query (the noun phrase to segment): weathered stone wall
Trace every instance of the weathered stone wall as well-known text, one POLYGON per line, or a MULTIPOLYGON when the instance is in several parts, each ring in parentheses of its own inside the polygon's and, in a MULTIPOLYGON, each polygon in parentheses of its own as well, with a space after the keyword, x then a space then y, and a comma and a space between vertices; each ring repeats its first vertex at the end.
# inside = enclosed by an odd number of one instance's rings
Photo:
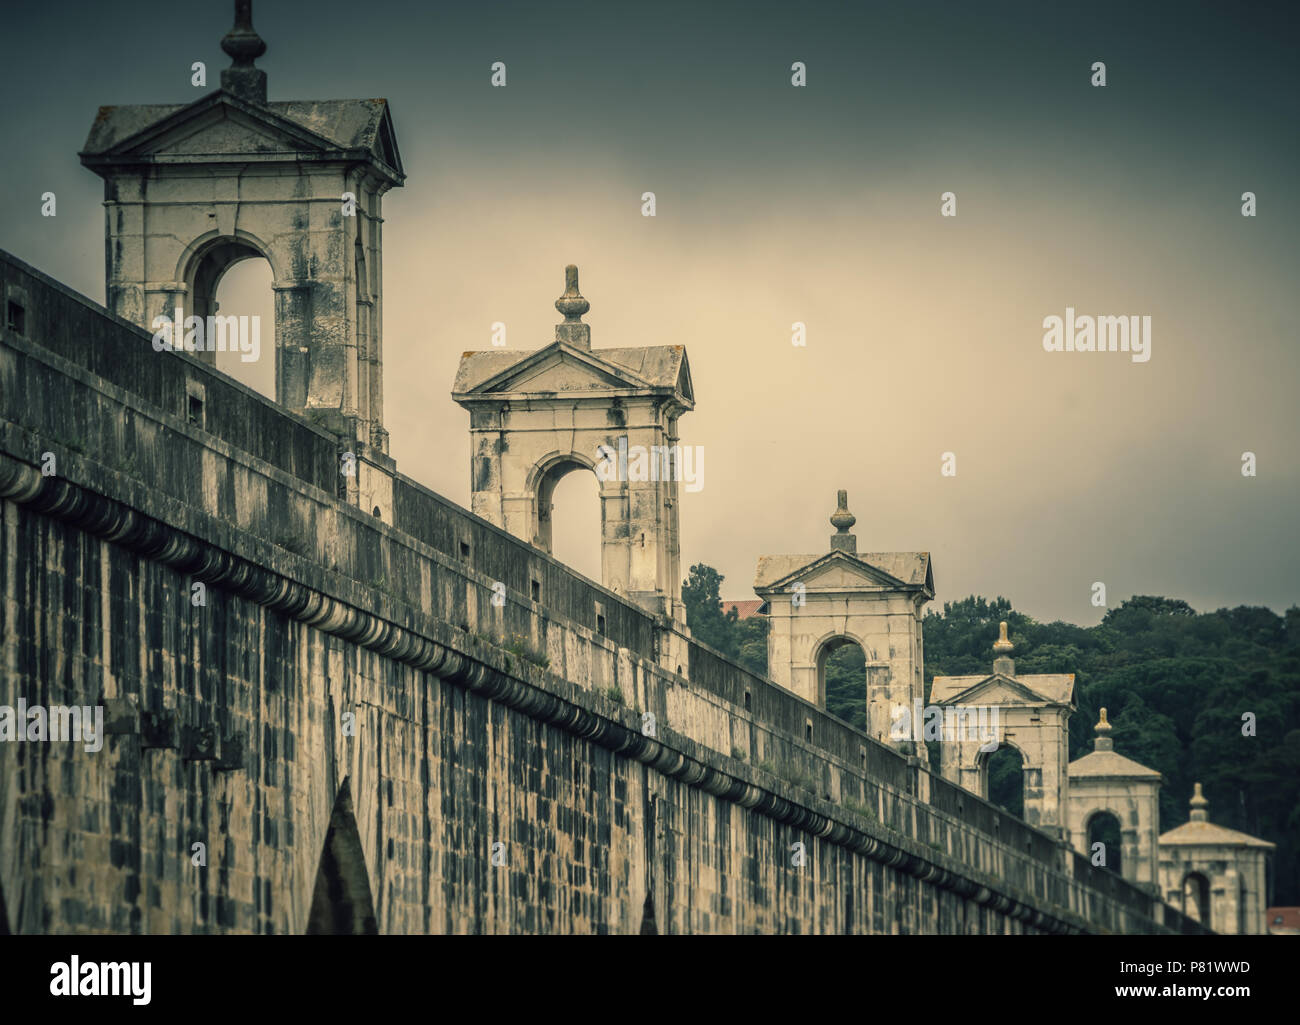
POLYGON ((406 479, 395 480, 392 525, 337 499, 335 440, 184 354, 155 354, 146 335, 4 256, 2 291, 24 299, 24 330, 0 333, 0 466, 3 653, 0 704, 110 704, 118 731, 94 754, 75 744, 0 743, 0 887, 13 931, 302 931, 307 928, 326 832, 346 778, 380 932, 636 932, 649 915, 658 931, 891 932, 1152 931, 1195 928, 1144 893, 793 695, 693 645, 688 680, 656 665, 654 622, 638 608, 406 479), (189 731, 213 727, 219 756, 207 758, 189 731), (205 386, 199 423, 190 423, 192 382, 205 386), (58 476, 40 476, 41 453, 56 453, 58 476), (191 865, 192 843, 208 844, 207 868, 191 865), (206 606, 191 604, 192 582, 206 583, 206 606), (506 584, 506 606, 491 604, 493 582, 506 584), (807 864, 791 864, 794 844, 806 844, 807 864))

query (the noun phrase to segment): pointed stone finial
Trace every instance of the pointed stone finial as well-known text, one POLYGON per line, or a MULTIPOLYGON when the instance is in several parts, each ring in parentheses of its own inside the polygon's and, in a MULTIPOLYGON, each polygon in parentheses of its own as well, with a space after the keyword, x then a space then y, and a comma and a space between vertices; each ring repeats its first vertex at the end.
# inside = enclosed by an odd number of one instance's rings
POLYGON ((856 554, 856 537, 848 531, 856 524, 856 518, 847 508, 847 490, 839 490, 837 494, 838 502, 837 508, 830 518, 830 522, 836 529, 836 534, 832 535, 830 541, 832 551, 843 551, 856 554))
POLYGON ((1191 808, 1190 821, 1208 822, 1208 801, 1202 793, 1202 785, 1199 781, 1194 786, 1194 793, 1189 803, 1191 808))
POLYGON ((266 52, 266 44, 257 34, 252 25, 252 0, 235 0, 235 25, 221 41, 222 50, 232 58, 232 65, 221 73, 221 86, 223 90, 247 101, 263 104, 267 103, 267 80, 265 72, 254 67, 254 60, 266 52))
POLYGON ((565 321, 556 327, 556 340, 568 342, 573 345, 590 349, 590 326, 582 323, 581 318, 590 308, 590 303, 579 293, 578 269, 576 265, 568 265, 565 269, 565 291, 555 304, 557 310, 564 315, 565 321))
POLYGON ((1113 728, 1107 718, 1107 709, 1103 706, 1100 711, 1100 719, 1094 728, 1096 733, 1094 744, 1094 749, 1098 751, 1113 750, 1113 741, 1110 735, 1113 728))
POLYGON ((1014 645, 1009 641, 1006 621, 1001 621, 999 625, 999 639, 993 644, 993 651, 995 655, 993 666, 994 672, 1009 676, 1014 676, 1014 661, 1010 658, 1010 654, 1014 649, 1014 645))

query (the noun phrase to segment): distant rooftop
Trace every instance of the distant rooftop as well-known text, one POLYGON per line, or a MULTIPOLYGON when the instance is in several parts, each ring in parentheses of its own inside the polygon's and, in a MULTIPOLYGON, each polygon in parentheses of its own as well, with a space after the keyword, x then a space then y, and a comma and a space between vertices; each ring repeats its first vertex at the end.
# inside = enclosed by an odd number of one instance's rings
POLYGON ((743 601, 722 601, 722 613, 726 615, 734 609, 739 620, 744 620, 761 614, 760 610, 765 603, 760 600, 747 600, 743 601))

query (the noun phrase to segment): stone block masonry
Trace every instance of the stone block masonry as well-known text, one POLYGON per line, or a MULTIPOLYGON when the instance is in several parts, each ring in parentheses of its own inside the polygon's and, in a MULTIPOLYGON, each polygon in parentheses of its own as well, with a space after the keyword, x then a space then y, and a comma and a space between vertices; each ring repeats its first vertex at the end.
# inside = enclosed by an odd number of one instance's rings
POLYGON ((1200 929, 1164 904, 799 698, 694 643, 682 676, 657 663, 655 618, 525 543, 399 475, 393 481, 392 523, 339 498, 337 439, 185 354, 154 353, 148 334, 1 253, 0 293, 23 313, 0 324, 0 628, 0 704, 105 704, 115 729, 95 755, 74 744, 0 744, 0 886, 7 929, 16 932, 284 933, 364 927, 367 907, 379 933, 683 933, 1162 932, 1200 929), (195 733, 204 730, 221 751, 204 754, 195 733), (56 455, 56 475, 41 476, 45 452, 56 455), (505 584, 506 604, 492 603, 495 583, 505 584))

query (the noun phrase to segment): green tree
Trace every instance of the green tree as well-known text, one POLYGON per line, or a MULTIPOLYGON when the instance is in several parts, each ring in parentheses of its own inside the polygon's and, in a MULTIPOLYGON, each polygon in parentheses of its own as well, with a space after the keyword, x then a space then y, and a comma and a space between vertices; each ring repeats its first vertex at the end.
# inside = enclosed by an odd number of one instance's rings
POLYGON ((768 678, 768 621, 765 615, 754 615, 736 623, 738 643, 739 660, 742 666, 752 673, 764 678, 768 678))
MULTIPOLYGON (((971 596, 927 614, 923 622, 927 693, 935 675, 974 675, 990 672, 998 620, 1008 620, 1017 674, 1073 673, 1076 710, 1069 724, 1070 758, 1077 759, 1091 750, 1100 707, 1108 707, 1116 751, 1163 774, 1160 807, 1162 833, 1186 821, 1193 783, 1203 782, 1213 822, 1275 842, 1272 904, 1300 903, 1300 609, 1291 608, 1281 617, 1269 609, 1245 606, 1202 614, 1180 599, 1138 595, 1108 611, 1099 626, 1088 628, 1062 622, 1040 623, 1013 610, 1007 600, 971 596)), ((991 766, 990 788, 1000 784, 991 766)))
POLYGON ((695 638, 735 661, 739 658, 739 638, 736 629, 738 618, 734 608, 724 615, 719 591, 725 577, 711 566, 701 563, 692 566, 689 571, 689 578, 683 582, 682 597, 686 609, 688 626, 695 638))
POLYGON ((866 714, 867 695, 866 690, 865 656, 861 648, 855 643, 847 643, 837 648, 827 656, 825 666, 826 710, 857 728, 865 731, 867 727, 866 714))

